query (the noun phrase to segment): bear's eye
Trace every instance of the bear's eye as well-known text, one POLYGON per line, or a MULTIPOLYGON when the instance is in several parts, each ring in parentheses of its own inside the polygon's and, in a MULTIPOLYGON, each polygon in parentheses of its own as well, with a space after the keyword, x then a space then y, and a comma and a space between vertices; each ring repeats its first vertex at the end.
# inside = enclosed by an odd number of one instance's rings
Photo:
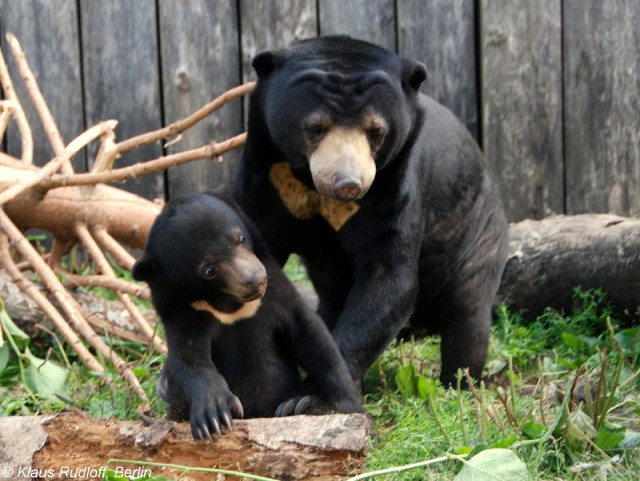
POLYGON ((245 242, 245 238, 243 234, 239 234, 238 240, 239 244, 244 244, 245 242))
POLYGON ((319 142, 325 136, 329 129, 325 124, 321 123, 317 123, 313 122, 315 123, 310 123, 305 126, 305 134, 309 142, 314 143, 319 142))
POLYGON ((385 136, 385 130, 380 127, 371 127, 366 130, 367 137, 372 147, 375 148, 379 147, 383 140, 385 136))
POLYGON ((210 265, 206 265, 201 271, 202 275, 205 279, 209 279, 209 280, 214 278, 216 274, 216 270, 214 266, 210 265))

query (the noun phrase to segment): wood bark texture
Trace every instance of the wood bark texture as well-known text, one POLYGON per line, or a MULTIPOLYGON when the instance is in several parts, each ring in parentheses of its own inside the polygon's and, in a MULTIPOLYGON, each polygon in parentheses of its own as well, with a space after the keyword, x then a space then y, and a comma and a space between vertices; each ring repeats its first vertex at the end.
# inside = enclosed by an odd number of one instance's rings
MULTIPOLYGON (((0 464, 16 473, 28 467, 41 473, 47 473, 46 479, 55 480, 68 479, 63 470, 79 473, 81 469, 99 469, 106 466, 114 470, 119 468, 132 470, 140 466, 109 460, 116 459, 168 464, 198 468, 215 468, 235 471, 282 480, 336 481, 362 472, 364 459, 369 447, 370 420, 363 414, 312 416, 295 416, 283 418, 256 419, 237 421, 232 430, 205 442, 193 441, 188 423, 176 423, 163 419, 147 420, 147 426, 140 421, 120 421, 112 419, 94 419, 78 411, 69 411, 50 417, 12 417, 0 418, 0 444, 6 447, 0 454, 0 464)), ((184 469, 152 466, 151 475, 175 479, 184 473, 184 469)), ((217 479, 215 473, 188 471, 182 479, 199 480, 217 479)), ((233 475, 223 479, 239 479, 233 475)), ((16 477, 8 479, 27 479, 16 477)))
POLYGON ((530 318, 540 315, 548 306, 570 312, 573 306, 572 293, 574 288, 579 285, 584 289, 601 289, 607 293, 618 315, 638 320, 640 303, 640 221, 608 214, 586 214, 573 216, 553 216, 540 221, 528 220, 510 225, 510 252, 498 296, 497 304, 506 304, 530 318))

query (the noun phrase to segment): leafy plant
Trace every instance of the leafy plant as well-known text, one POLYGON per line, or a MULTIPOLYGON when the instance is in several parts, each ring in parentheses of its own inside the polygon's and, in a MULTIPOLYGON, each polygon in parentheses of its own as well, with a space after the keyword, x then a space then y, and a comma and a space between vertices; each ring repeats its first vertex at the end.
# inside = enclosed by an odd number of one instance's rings
POLYGON ((62 404, 58 396, 65 396, 67 392, 67 383, 70 373, 68 369, 62 367, 50 359, 41 359, 34 355, 29 347, 30 337, 15 325, 4 307, 4 303, 0 299, 0 331, 2 342, 0 346, 0 384, 6 388, 14 386, 20 381, 28 396, 27 402, 23 402, 19 399, 9 396, 3 401, 2 410, 6 413, 11 413, 19 407, 37 406, 44 402, 49 404, 48 408, 62 404))

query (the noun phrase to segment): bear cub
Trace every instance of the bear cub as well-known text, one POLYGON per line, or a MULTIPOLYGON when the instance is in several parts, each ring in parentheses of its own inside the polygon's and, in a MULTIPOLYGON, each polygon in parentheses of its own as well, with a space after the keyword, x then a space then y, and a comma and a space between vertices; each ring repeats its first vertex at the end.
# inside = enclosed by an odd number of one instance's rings
POLYGON ((170 201, 153 224, 144 252, 132 269, 133 278, 148 282, 154 305, 164 324, 169 351, 164 369, 158 380, 158 393, 169 405, 169 417, 178 420, 190 419, 194 439, 209 438, 214 431, 220 434, 220 425, 231 426, 231 418, 260 417, 306 412, 317 414, 334 411, 361 412, 361 398, 335 343, 321 318, 306 305, 267 250, 255 228, 231 198, 223 190, 210 194, 193 194, 170 201), (302 383, 298 367, 308 371, 308 380, 302 383))

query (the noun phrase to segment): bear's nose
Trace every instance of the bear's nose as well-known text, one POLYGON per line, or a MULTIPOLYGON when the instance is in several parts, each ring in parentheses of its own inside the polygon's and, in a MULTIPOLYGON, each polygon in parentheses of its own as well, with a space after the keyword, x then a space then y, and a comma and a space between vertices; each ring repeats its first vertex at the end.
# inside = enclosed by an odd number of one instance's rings
POLYGON ((357 181, 353 179, 343 179, 336 184, 333 190, 335 197, 341 200, 354 200, 360 198, 363 194, 362 183, 357 181))
POLYGON ((260 294, 262 296, 265 292, 267 287, 268 279, 266 275, 259 280, 259 281, 257 285, 257 290, 260 294))
POLYGON ((250 297, 255 298, 263 296, 266 290, 268 281, 266 273, 263 269, 260 272, 254 273, 254 275, 244 283, 244 288, 248 293, 250 297))

